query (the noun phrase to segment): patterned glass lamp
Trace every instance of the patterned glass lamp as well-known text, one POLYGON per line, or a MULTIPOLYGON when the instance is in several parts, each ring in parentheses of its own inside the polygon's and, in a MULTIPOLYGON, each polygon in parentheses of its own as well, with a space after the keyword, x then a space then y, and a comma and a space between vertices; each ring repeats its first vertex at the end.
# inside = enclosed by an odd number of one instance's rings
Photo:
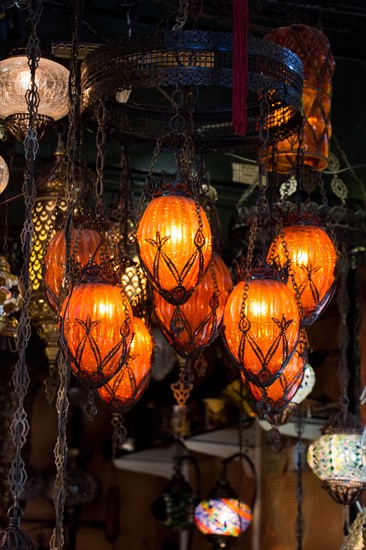
POLYGON ((17 320, 11 315, 20 309, 22 301, 20 282, 17 276, 13 275, 10 270, 10 265, 4 256, 0 255, 0 335, 15 336, 17 320))
POLYGON ((208 498, 200 502, 196 508, 195 513, 195 521, 198 528, 206 537, 215 549, 226 549, 231 547, 242 533, 248 528, 252 520, 253 514, 252 510, 254 505, 256 494, 256 477, 254 465, 247 455, 243 453, 236 453, 223 461, 223 466, 219 481, 208 498), (227 466, 233 459, 242 457, 248 464, 252 472, 255 481, 253 497, 250 505, 240 500, 234 489, 230 484, 227 477, 227 466))
MULTIPOLYGON (((0 106, 0 118, 4 120, 4 124, 7 130, 19 141, 23 141, 28 124, 28 113, 26 99, 26 93, 29 87, 30 77, 30 71, 26 55, 17 55, 0 61, 0 84, 2 92, 2 100, 0 106)), ((62 65, 46 58, 40 58, 35 78, 40 98, 40 102, 36 119, 38 138, 42 136, 49 125, 65 116, 68 111, 68 89, 69 71, 62 65)))

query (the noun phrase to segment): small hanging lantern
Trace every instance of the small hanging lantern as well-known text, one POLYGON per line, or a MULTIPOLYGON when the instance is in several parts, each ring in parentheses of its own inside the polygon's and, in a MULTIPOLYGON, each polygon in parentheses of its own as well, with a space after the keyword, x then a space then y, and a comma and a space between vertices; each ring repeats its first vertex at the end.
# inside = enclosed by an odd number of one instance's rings
POLYGON ((100 266, 95 264, 84 269, 83 279, 71 289, 70 293, 64 301, 60 315, 60 323, 61 341, 73 372, 86 387, 97 388, 110 380, 122 367, 126 361, 132 337, 131 325, 132 317, 132 310, 127 298, 119 286, 114 283, 114 276, 107 279, 105 270, 102 275, 100 266))
POLYGON ((252 520, 253 514, 252 510, 254 506, 256 495, 256 477, 254 465, 247 455, 243 453, 236 453, 223 461, 223 468, 218 483, 214 488, 209 498, 204 500, 199 503, 195 510, 195 521, 198 528, 206 537, 215 549, 227 549, 235 543, 240 535, 248 528, 252 520), (228 481, 227 474, 227 466, 230 461, 238 457, 243 457, 248 464, 253 474, 255 485, 251 504, 249 505, 239 499, 235 491, 228 481))
POLYGON ((16 331, 17 321, 12 315, 21 308, 22 302, 22 296, 19 278, 11 273, 10 266, 8 262, 4 256, 0 255, 0 335, 14 336, 16 331))
POLYGON ((232 279, 228 269, 219 255, 215 253, 211 264, 203 278, 187 301, 182 306, 174 306, 161 297, 158 293, 154 291, 154 309, 158 322, 171 345, 182 357, 191 358, 197 355, 205 348, 218 336, 225 305, 229 294, 232 288, 232 279))
POLYGON ((293 291, 286 284, 284 274, 266 267, 254 269, 247 282, 243 280, 235 286, 227 301, 224 312, 224 335, 229 351, 236 361, 247 382, 251 382, 261 388, 269 386, 275 382, 291 357, 299 339, 300 323, 300 316, 297 303, 293 291))
MULTIPOLYGON (((289 260, 294 279, 298 290, 299 298, 303 311, 303 324, 308 325, 312 324, 328 304, 334 292, 335 286, 335 270, 337 259, 337 251, 334 243, 325 230, 314 222, 300 222, 296 224, 285 226, 282 231, 271 244, 267 258, 268 262, 276 261, 282 266, 289 260)), ((290 276, 287 283, 289 288, 293 289, 293 281, 290 276)))
MULTIPOLYGON (((18 55, 0 61, 0 84, 2 91, 2 100, 0 106, 0 118, 4 120, 4 127, 19 141, 23 141, 29 122, 26 93, 29 89, 30 77, 30 70, 27 57, 23 55, 18 55)), ((54 122, 65 116, 68 111, 68 92, 69 70, 54 61, 40 57, 35 74, 35 80, 39 97, 39 104, 35 120, 38 138, 42 137, 46 129, 54 122)))
MULTIPOLYGON (((303 122, 302 148, 301 155, 303 163, 311 166, 318 171, 326 169, 328 165, 329 145, 331 134, 331 122, 330 118, 332 87, 332 77, 334 72, 335 64, 328 39, 320 30, 304 25, 297 24, 276 29, 266 35, 265 39, 280 46, 287 48, 299 57, 304 67, 304 73, 302 101, 304 115, 303 122)), ((298 164, 299 137, 296 133, 288 138, 278 141, 275 148, 275 166, 272 165, 273 152, 270 146, 266 163, 269 170, 274 170, 281 173, 290 171, 298 164)))
POLYGON ((180 305, 187 300, 203 276, 209 264, 212 252, 211 233, 209 222, 204 211, 192 197, 178 194, 155 196, 148 205, 139 223, 137 233, 137 240, 141 262, 152 285, 166 300, 175 305, 180 305))
MULTIPOLYGON (((58 230, 49 242, 44 258, 44 283, 47 299, 55 311, 58 311, 62 304, 62 295, 64 291, 64 281, 66 270, 66 258, 67 256, 65 234, 64 230, 58 230)), ((106 261, 109 253, 101 233, 95 229, 78 227, 71 229, 69 248, 72 263, 84 267, 89 263, 94 262, 100 265, 106 261)))
POLYGON ((355 502, 360 494, 366 487, 366 448, 365 439, 361 425, 357 417, 347 411, 343 410, 333 416, 325 427, 321 437, 309 445, 307 458, 308 463, 314 474, 323 481, 323 486, 336 502, 345 505, 349 505, 355 502))
POLYGON ((189 455, 175 458, 175 465, 173 477, 163 489, 163 493, 156 498, 152 504, 152 513, 155 519, 160 523, 170 528, 180 530, 187 530, 194 526, 194 512, 198 502, 198 498, 191 486, 186 480, 182 472, 182 461, 194 458, 189 455))
POLYGON ((101 398, 115 410, 121 412, 126 412, 136 403, 148 386, 151 376, 151 363, 152 359, 153 343, 151 335, 144 322, 137 317, 134 316, 131 329, 132 337, 127 362, 110 381, 98 388, 98 392, 101 398))

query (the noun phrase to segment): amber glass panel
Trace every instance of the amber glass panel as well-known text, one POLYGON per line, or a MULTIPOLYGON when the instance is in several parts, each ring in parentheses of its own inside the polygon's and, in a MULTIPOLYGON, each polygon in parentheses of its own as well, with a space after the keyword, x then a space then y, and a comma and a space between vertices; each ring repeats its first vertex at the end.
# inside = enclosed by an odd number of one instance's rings
MULTIPOLYGON (((288 48, 300 58, 304 66, 304 76, 302 102, 304 117, 303 140, 303 162, 319 171, 323 170, 328 166, 329 142, 331 135, 331 122, 330 118, 332 87, 332 76, 334 72, 335 64, 328 39, 320 30, 303 25, 293 25, 273 30, 265 36, 266 39, 279 45, 288 48)), ((289 138, 279 141, 276 146, 278 152, 275 166, 272 166, 272 149, 270 148, 267 160, 267 166, 270 170, 274 169, 278 172, 288 172, 296 166, 299 143, 298 136, 295 134, 289 138)))
POLYGON ((147 387, 150 380, 151 370, 151 361, 153 346, 152 338, 145 324, 140 318, 134 317, 132 325, 133 337, 131 342, 128 360, 122 368, 109 382, 98 389, 98 393, 103 400, 114 407, 125 411, 132 407, 141 396, 147 387))
POLYGON ((240 366, 247 380, 262 386, 267 386, 273 383, 289 359, 294 350, 299 338, 300 317, 293 291, 281 281, 272 279, 257 278, 250 281, 244 302, 244 281, 239 282, 230 295, 226 304, 224 314, 224 335, 229 350, 240 366))
MULTIPOLYGON (((321 227, 314 225, 299 224, 285 227, 283 231, 283 238, 279 236, 273 241, 268 254, 267 261, 271 262, 276 258, 282 266, 290 259, 304 314, 304 322, 308 325, 315 321, 326 306, 333 291, 335 279, 335 267, 337 259, 337 254, 334 244, 326 232, 321 227)), ((289 277, 288 284, 289 289, 293 289, 292 281, 289 277)))

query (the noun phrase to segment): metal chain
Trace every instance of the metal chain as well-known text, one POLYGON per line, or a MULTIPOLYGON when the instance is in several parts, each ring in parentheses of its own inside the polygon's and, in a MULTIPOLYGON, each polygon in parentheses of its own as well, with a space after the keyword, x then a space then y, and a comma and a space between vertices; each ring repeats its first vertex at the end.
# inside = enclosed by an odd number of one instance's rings
POLYGON ((14 369, 13 382, 15 391, 18 401, 18 405, 13 417, 10 428, 15 448, 15 456, 12 462, 8 477, 11 492, 14 499, 14 506, 17 510, 19 503, 27 478, 26 468, 21 453, 29 431, 29 424, 26 412, 24 408, 24 402, 30 381, 26 362, 26 351, 31 332, 29 309, 31 294, 31 287, 29 273, 30 254, 34 229, 32 218, 32 212, 35 203, 36 193, 34 178, 34 163, 38 149, 37 129, 35 123, 40 99, 35 79, 35 74, 41 54, 37 34, 37 26, 40 20, 42 9, 41 0, 33 0, 29 5, 29 15, 28 20, 30 31, 26 51, 30 73, 30 84, 25 96, 27 104, 29 117, 29 126, 25 136, 24 145, 26 165, 22 190, 25 206, 25 219, 22 231, 20 236, 24 263, 21 272, 21 281, 23 288, 23 301, 17 333, 17 337, 19 357, 14 369))
POLYGON ((96 211, 97 215, 101 215, 103 210, 103 197, 104 177, 105 155, 105 145, 106 139, 105 124, 106 108, 103 100, 99 100, 97 111, 97 119, 96 148, 97 148, 96 155, 96 171, 97 175, 95 187, 96 197, 96 211))
POLYGON ((175 23, 172 29, 174 31, 181 31, 186 23, 188 18, 189 2, 189 0, 180 0, 179 4, 179 8, 178 12, 176 16, 175 23))
POLYGON ((303 479, 304 457, 304 452, 305 448, 302 440, 302 436, 304 428, 303 423, 302 412, 299 407, 299 414, 297 424, 298 441, 295 446, 295 459, 297 478, 296 490, 297 504, 296 532, 297 544, 297 550, 302 550, 303 534, 304 526, 303 503, 304 498, 303 495, 303 479))
MULTIPOLYGON (((59 378, 59 387, 57 395, 56 406, 58 417, 58 435, 54 450, 56 473, 56 477, 53 492, 53 498, 55 510, 55 524, 50 541, 50 550, 62 550, 65 544, 64 531, 65 483, 68 447, 66 434, 69 407, 68 394, 70 371, 69 364, 62 349, 58 356, 59 378)), ((67 173, 66 208, 65 239, 66 245, 65 292, 71 287, 72 271, 71 263, 72 259, 69 251, 70 239, 70 233, 73 223, 75 172, 75 162, 77 151, 77 140, 76 135, 79 116, 78 71, 78 30, 81 17, 81 0, 75 0, 74 5, 73 33, 71 50, 70 69, 69 124, 67 142, 67 152, 68 156, 67 173)))
POLYGON ((113 412, 111 423, 113 427, 112 444, 112 459, 115 459, 118 451, 122 446, 125 442, 127 437, 127 430, 124 424, 123 413, 120 411, 113 412))
POLYGON ((348 393, 349 375, 347 355, 348 347, 350 340, 350 336, 347 321, 347 316, 349 311, 350 301, 347 288, 347 283, 349 268, 349 261, 345 246, 343 246, 339 263, 338 268, 339 285, 338 290, 338 297, 337 301, 339 309, 340 321, 338 334, 338 338, 340 354, 340 358, 337 372, 340 385, 340 404, 342 409, 347 411, 349 403, 348 393))

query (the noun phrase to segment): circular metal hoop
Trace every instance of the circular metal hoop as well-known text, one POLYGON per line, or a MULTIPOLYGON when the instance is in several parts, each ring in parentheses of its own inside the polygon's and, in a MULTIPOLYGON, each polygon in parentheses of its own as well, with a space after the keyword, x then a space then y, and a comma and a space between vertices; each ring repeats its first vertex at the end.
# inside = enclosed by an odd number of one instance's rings
MULTIPOLYGON (((106 123, 109 134, 117 139, 131 139, 152 141, 169 130, 169 121, 175 112, 171 103, 166 104, 167 93, 161 93, 160 88, 171 88, 178 86, 185 88, 185 101, 181 112, 197 143, 213 146, 242 143, 244 138, 235 136, 231 123, 231 102, 233 38, 231 33, 197 31, 167 32, 135 37, 103 46, 88 56, 83 62, 81 72, 82 110, 93 120, 97 103, 101 99, 107 100, 106 123), (132 90, 129 101, 125 95, 125 103, 120 103, 115 100, 117 92, 132 90)), ((246 141, 259 141, 259 129, 260 101, 264 96, 268 98, 270 106, 269 114, 264 122, 270 141, 274 142, 297 131, 301 120, 299 111, 302 91, 302 63, 295 54, 285 48, 251 37, 248 46, 248 98, 247 111, 248 125, 246 141)))

